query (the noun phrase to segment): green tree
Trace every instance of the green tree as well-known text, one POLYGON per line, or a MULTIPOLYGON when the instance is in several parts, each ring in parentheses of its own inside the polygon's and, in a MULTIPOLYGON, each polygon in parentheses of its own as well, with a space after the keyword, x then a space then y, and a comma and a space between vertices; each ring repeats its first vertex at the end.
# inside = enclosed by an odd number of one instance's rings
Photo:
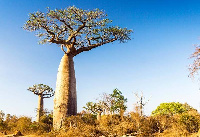
POLYGON ((73 57, 85 51, 89 51, 94 48, 96 48, 105 44, 110 43, 116 41, 125 42, 130 40, 130 35, 133 31, 126 28, 121 28, 117 26, 111 26, 110 24, 112 21, 108 19, 106 14, 102 11, 98 9, 90 10, 84 10, 73 6, 65 9, 59 9, 52 10, 48 9, 46 13, 40 12, 40 11, 30 14, 29 20, 25 23, 24 28, 29 31, 37 31, 37 34, 41 39, 40 43, 54 43, 59 45, 64 53, 64 55, 62 59, 58 70, 54 103, 54 110, 53 114, 54 120, 54 128, 58 129, 65 125, 64 120, 67 115, 76 115, 77 111, 76 83, 73 57))
POLYGON ((127 102, 127 98, 126 98, 123 96, 121 91, 116 88, 116 90, 115 88, 111 94, 108 94, 104 93, 98 101, 98 103, 101 107, 104 114, 117 114, 115 113, 123 114, 123 113, 126 109, 127 108, 125 104, 127 102))
POLYGON ((37 116, 37 120, 35 121, 39 122, 40 120, 40 118, 43 114, 43 104, 44 106, 43 99, 45 98, 49 98, 53 96, 54 96, 54 90, 50 87, 48 85, 40 84, 37 84, 33 85, 34 86, 28 88, 27 90, 31 91, 32 92, 36 95, 38 95, 38 101, 37 116))
POLYGON ((183 104, 178 102, 171 102, 169 103, 161 103, 153 112, 152 110, 152 115, 167 115, 182 114, 184 112, 186 112, 193 108, 187 104, 183 104))
POLYGON ((83 107, 84 109, 90 113, 95 114, 99 113, 98 112, 98 111, 102 111, 102 108, 100 104, 99 103, 89 102, 85 104, 87 105, 83 107))
POLYGON ((122 93, 119 89, 115 88, 117 89, 114 89, 112 94, 110 94, 112 105, 111 104, 111 109, 112 113, 118 112, 118 114, 119 112, 122 117, 123 115, 123 114, 127 107, 125 104, 127 102, 127 98, 125 98, 122 94, 122 93))
POLYGON ((100 120, 101 118, 101 114, 103 111, 103 106, 99 103, 88 102, 88 104, 87 102, 85 107, 83 107, 83 108, 90 113, 97 115, 97 120, 100 120))

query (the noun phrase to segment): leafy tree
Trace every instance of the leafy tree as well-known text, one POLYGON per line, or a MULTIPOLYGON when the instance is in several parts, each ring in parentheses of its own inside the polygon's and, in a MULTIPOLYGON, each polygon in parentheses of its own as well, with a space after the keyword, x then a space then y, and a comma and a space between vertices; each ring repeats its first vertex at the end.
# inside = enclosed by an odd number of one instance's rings
POLYGON ((127 98, 125 98, 122 94, 122 93, 119 89, 115 88, 117 89, 114 89, 112 94, 110 94, 111 99, 112 101, 111 100, 112 104, 111 109, 112 113, 117 112, 119 112, 121 116, 122 116, 127 107, 125 104, 127 102, 127 98))
POLYGON ((101 118, 101 114, 103 110, 103 106, 99 103, 88 102, 88 104, 87 102, 85 107, 82 107, 91 113, 95 114, 96 116, 97 114, 97 120, 100 120, 101 118))
POLYGON ((161 103, 153 112, 152 110, 152 115, 167 115, 182 114, 184 112, 191 110, 189 109, 193 109, 192 107, 187 104, 182 104, 178 102, 172 102, 170 103, 161 103))
POLYGON ((116 41, 125 42, 130 40, 130 35, 133 31, 126 28, 121 28, 117 26, 113 26, 109 25, 112 21, 108 19, 106 14, 102 11, 98 9, 90 10, 84 10, 73 6, 65 9, 59 9, 51 10, 48 8, 46 13, 40 12, 31 13, 28 21, 24 24, 24 29, 30 31, 37 31, 37 36, 41 38, 40 43, 54 43, 59 45, 64 53, 64 55, 62 59, 58 70, 56 87, 54 103, 54 128, 58 129, 65 125, 64 120, 67 115, 75 115, 77 112, 77 107, 76 84, 75 73, 74 66, 73 57, 85 51, 89 51, 94 48, 116 41))
POLYGON ((38 103, 37 116, 37 120, 35 121, 39 122, 40 120, 41 115, 42 117, 43 111, 43 99, 45 98, 49 98, 53 96, 54 96, 54 92, 52 88, 51 89, 48 85, 40 84, 35 85, 37 84, 33 85, 33 86, 28 88, 27 90, 31 91, 32 92, 36 95, 38 95, 38 103))
POLYGON ((104 93, 101 98, 98 102, 98 103, 101 107, 102 110, 104 114, 111 114, 111 115, 115 113, 118 113, 123 114, 123 113, 126 109, 127 108, 125 104, 127 102, 127 98, 126 98, 123 96, 121 91, 116 88, 117 89, 114 89, 112 94, 108 94, 104 93))
POLYGON ((100 100, 98 100, 98 103, 88 102, 85 107, 82 108, 86 109, 89 112, 96 115, 97 113, 97 119, 100 120, 101 118, 101 114, 102 112, 109 114, 119 113, 122 117, 123 115, 123 114, 127 107, 125 104, 127 102, 127 98, 126 98, 123 96, 121 91, 116 88, 117 89, 114 89, 112 94, 105 94, 105 92, 100 100))
POLYGON ((100 111, 101 113, 102 111, 102 106, 98 103, 89 102, 85 104, 87 105, 84 107, 82 107, 91 113, 96 114, 100 111))

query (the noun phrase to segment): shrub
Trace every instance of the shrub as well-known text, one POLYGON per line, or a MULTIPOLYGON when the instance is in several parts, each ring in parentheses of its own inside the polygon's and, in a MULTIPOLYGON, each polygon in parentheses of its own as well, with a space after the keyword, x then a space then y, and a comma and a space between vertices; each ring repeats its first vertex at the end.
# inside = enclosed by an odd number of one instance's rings
POLYGON ((14 130, 18 130, 24 133, 27 132, 25 133, 30 132, 30 125, 32 124, 31 119, 31 118, 23 116, 24 117, 20 117, 16 122, 16 128, 15 126, 14 130))
POLYGON ((180 116, 180 123, 185 125, 186 130, 190 133, 198 132, 199 128, 199 119, 196 117, 192 115, 186 114, 184 114, 180 116))

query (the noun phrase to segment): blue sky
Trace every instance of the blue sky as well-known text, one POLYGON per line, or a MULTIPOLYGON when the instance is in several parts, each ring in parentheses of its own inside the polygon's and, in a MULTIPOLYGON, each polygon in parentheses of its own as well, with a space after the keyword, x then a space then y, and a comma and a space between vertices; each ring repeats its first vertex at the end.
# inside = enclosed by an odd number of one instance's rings
MULTIPOLYGON (((194 44, 200 43, 199 39, 200 35, 200 2, 196 1, 192 1, 166 0, 162 1, 156 0, 108 0, 110 1, 102 0, 45 0, 42 1, 38 0, 0 0, 0 88, 0 109, 6 113, 30 116, 34 118, 36 114, 34 111, 37 106, 37 96, 26 90, 30 86, 37 83, 43 83, 48 85, 55 89, 56 78, 58 66, 63 53, 57 45, 38 45, 38 39, 33 32, 28 32, 22 29, 23 25, 28 18, 28 14, 39 10, 45 12, 47 7, 53 9, 57 8, 59 9, 74 5, 79 8, 88 9, 92 9, 97 8, 105 10, 109 18, 113 20, 113 25, 117 25, 134 30, 131 41, 124 43, 115 42, 80 54, 74 58, 77 84, 78 111, 81 111, 83 106, 89 101, 94 101, 104 92, 111 93, 114 88, 119 88, 128 99, 128 112, 133 111, 133 104, 137 101, 133 93, 143 91, 144 96, 150 100, 145 107, 145 114, 149 115, 160 103, 167 102, 178 101, 182 103, 186 102, 200 111, 200 103, 199 99, 200 95, 199 86, 199 81, 188 78, 188 65, 193 61, 189 57, 194 50, 194 44)), ((53 110, 53 98, 49 99, 45 99, 45 108, 53 110)))

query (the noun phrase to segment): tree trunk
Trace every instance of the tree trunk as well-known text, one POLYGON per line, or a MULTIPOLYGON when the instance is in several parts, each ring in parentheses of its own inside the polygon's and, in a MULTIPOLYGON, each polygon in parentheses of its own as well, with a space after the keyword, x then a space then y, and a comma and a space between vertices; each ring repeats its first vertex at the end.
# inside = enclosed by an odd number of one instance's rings
POLYGON ((40 117, 42 116, 43 110, 43 95, 38 95, 38 105, 37 114, 37 118, 36 122, 40 122, 40 117))
POLYGON ((101 119, 101 113, 103 112, 98 112, 97 115, 97 120, 100 121, 101 119))
POLYGON ((120 114, 121 120, 124 120, 124 110, 122 109, 120 109, 120 114))
POLYGON ((55 94, 54 99, 54 103, 53 122, 53 126, 55 130, 57 130, 61 128, 65 128, 65 120, 67 116, 72 115, 76 115, 77 111, 77 105, 76 86, 75 72, 74 67, 73 56, 71 55, 64 54, 64 55, 61 60, 58 71, 57 78, 55 94))

